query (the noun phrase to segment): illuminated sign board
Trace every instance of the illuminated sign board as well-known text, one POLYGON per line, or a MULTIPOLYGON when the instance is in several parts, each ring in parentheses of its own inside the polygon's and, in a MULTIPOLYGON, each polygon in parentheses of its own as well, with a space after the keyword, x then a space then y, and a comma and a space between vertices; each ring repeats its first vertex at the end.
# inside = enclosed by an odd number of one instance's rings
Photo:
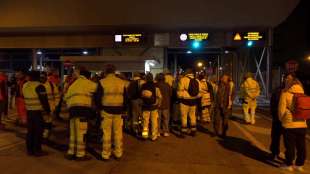
POLYGON ((209 33, 182 33, 180 36, 180 40, 183 41, 192 40, 199 41, 203 41, 208 40, 209 37, 209 33))
POLYGON ((234 40, 237 41, 241 41, 242 39, 241 35, 239 34, 241 33, 236 33, 234 36, 234 40))
POLYGON ((260 32, 248 32, 244 37, 244 39, 246 39, 250 41, 257 41, 262 39, 263 37, 260 32))
POLYGON ((143 35, 141 34, 118 34, 113 38, 115 38, 115 42, 118 43, 140 43, 142 40, 143 35))
POLYGON ((233 40, 235 41, 239 41, 243 40, 248 41, 259 41, 264 39, 263 34, 264 33, 258 32, 248 32, 242 33, 238 32, 240 33, 234 33, 233 36, 233 40))

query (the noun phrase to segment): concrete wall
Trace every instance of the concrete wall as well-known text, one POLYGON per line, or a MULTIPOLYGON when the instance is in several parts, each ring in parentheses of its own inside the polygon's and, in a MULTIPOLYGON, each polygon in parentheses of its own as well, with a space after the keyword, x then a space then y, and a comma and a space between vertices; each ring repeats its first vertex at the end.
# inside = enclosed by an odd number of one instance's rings
POLYGON ((248 27, 272 27, 283 21, 291 12, 297 4, 299 0, 224 0, 193 0, 189 1, 169 0, 116 0, 112 1, 98 0, 17 0, 0 0, 0 29, 3 31, 19 31, 28 28, 42 28, 47 27, 50 31, 56 28, 61 30, 61 27, 69 27, 67 29, 77 30, 80 27, 86 27, 103 26, 107 27, 112 26, 116 27, 123 26, 135 26, 154 27, 168 29, 193 28, 225 28, 248 27))

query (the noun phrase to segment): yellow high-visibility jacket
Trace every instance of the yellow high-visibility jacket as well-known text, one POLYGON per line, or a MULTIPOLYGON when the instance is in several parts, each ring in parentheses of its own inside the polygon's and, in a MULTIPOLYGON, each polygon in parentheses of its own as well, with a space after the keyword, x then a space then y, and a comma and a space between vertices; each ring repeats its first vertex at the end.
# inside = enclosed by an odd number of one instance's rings
POLYGON ((22 90, 23 92, 26 109, 29 111, 43 110, 43 108, 39 99, 38 93, 37 93, 36 89, 39 85, 43 85, 39 82, 35 81, 27 81, 23 86, 22 90))
MULTIPOLYGON (((180 80, 178 84, 178 86, 177 95, 179 99, 186 99, 184 100, 191 99, 196 99, 200 97, 201 96, 200 94, 196 96, 192 97, 188 92, 189 85, 190 81, 190 78, 194 78, 194 75, 192 74, 188 74, 186 75, 180 79, 180 80)), ((201 84, 198 79, 196 79, 199 84, 199 91, 201 91, 201 84)))
POLYGON ((199 82, 201 82, 201 105, 204 106, 210 106, 211 104, 211 95, 209 90, 208 87, 206 79, 203 79, 199 82))
POLYGON ((241 90, 240 97, 244 99, 246 100, 244 101, 252 100, 256 99, 260 94, 260 87, 257 81, 252 78, 248 78, 242 83, 241 87, 240 92, 241 90))
POLYGON ((51 82, 47 81, 43 84, 46 90, 47 96, 48 96, 48 100, 50 107, 51 111, 53 112, 55 109, 60 100, 60 96, 59 91, 57 86, 51 82))
POLYGON ((79 76, 79 77, 68 89, 67 93, 66 93, 64 98, 67 104, 68 108, 76 106, 89 107, 93 106, 92 105, 92 98, 97 88, 97 84, 89 80, 85 77, 83 76, 79 76))
POLYGON ((113 74, 108 74, 104 79, 100 80, 100 83, 103 89, 103 95, 101 99, 101 102, 103 106, 114 107, 123 106, 124 102, 124 93, 127 87, 127 82, 117 77, 113 74))
POLYGON ((300 120, 294 120, 293 116, 291 111, 294 109, 293 100, 294 93, 297 93, 304 94, 304 91, 301 85, 297 84, 295 84, 287 91, 283 91, 281 94, 278 109, 279 118, 284 128, 307 128, 307 124, 306 121, 300 120))
POLYGON ((169 84, 170 87, 172 87, 174 83, 174 79, 175 80, 173 76, 169 74, 166 74, 165 77, 165 82, 169 84))

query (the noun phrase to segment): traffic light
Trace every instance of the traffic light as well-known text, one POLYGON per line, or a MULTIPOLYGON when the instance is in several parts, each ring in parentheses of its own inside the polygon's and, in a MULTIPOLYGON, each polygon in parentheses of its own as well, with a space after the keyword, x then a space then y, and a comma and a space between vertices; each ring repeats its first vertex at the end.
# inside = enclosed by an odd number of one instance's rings
POLYGON ((251 47, 255 44, 254 43, 253 41, 247 41, 247 47, 251 47))
POLYGON ((199 49, 201 46, 201 42, 199 41, 193 41, 191 45, 192 48, 195 49, 199 49))

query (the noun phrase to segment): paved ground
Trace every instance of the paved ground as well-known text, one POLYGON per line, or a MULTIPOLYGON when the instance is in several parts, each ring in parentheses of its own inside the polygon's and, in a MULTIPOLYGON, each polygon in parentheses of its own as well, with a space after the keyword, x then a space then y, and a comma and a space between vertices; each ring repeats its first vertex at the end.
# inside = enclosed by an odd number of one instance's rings
MULTIPOLYGON (((10 126, 10 130, 0 132, 0 168, 2 173, 9 174, 35 174, 39 173, 50 174, 92 174, 96 173, 105 174, 141 174, 175 174, 195 174, 215 173, 240 174, 256 174, 260 173, 269 174, 279 174, 283 172, 277 168, 280 162, 272 162, 267 159, 271 123, 269 119, 258 114, 257 124, 253 126, 243 124, 237 119, 230 121, 229 137, 225 140, 212 136, 212 134, 199 132, 196 137, 188 137, 181 139, 173 135, 167 138, 161 137, 157 142, 145 141, 140 141, 128 135, 125 136, 125 151, 123 159, 120 162, 113 160, 106 162, 97 161, 94 155, 92 161, 82 162, 68 161, 63 158, 64 152, 64 148, 62 144, 66 144, 65 124, 56 128, 57 132, 62 132, 63 139, 55 145, 51 146, 44 146, 44 149, 49 152, 49 156, 40 158, 28 157, 25 152, 25 146, 23 138, 26 130, 14 126, 10 126)), ((100 154, 100 145, 93 146, 92 150, 96 150, 100 154)), ((310 163, 307 162, 306 169, 310 170, 310 163)), ((237 118, 241 116, 237 112, 233 115, 237 118)), ((11 114, 12 119, 15 114, 11 114)), ((310 157, 310 152, 307 156, 310 157)), ((310 143, 308 138, 308 144, 310 143)))

